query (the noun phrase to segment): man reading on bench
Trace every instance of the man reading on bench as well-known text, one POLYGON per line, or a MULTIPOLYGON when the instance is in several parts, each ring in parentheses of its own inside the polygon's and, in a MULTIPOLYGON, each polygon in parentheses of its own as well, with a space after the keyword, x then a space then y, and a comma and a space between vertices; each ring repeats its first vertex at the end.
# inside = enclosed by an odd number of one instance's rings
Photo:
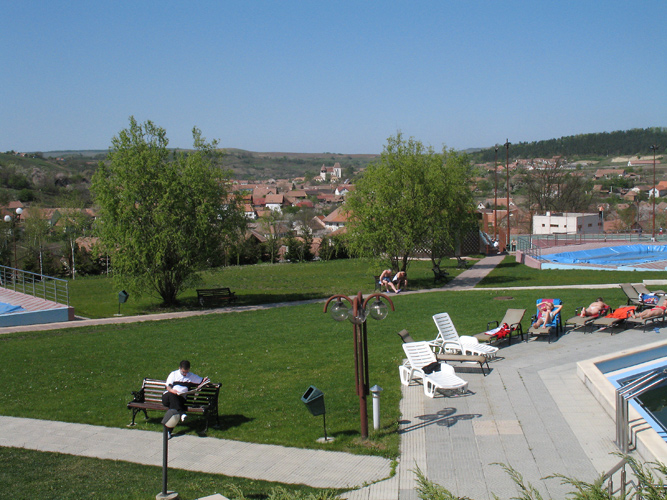
POLYGON ((197 386, 195 390, 200 388, 210 381, 208 377, 203 378, 191 372, 190 371, 190 363, 187 359, 180 362, 179 369, 171 372, 167 378, 165 386, 166 389, 162 396, 162 404, 170 409, 176 409, 181 416, 181 421, 184 421, 186 417, 186 397, 192 386, 197 386))

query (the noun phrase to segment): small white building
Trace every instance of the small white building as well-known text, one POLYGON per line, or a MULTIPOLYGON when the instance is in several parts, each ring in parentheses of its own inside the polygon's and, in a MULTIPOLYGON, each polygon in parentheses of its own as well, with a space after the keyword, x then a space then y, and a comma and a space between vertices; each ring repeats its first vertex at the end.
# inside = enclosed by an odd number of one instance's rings
POLYGON ((595 213, 566 213, 546 212, 546 215, 533 215, 533 234, 540 235, 567 234, 571 235, 582 234, 599 234, 603 233, 603 212, 595 213))

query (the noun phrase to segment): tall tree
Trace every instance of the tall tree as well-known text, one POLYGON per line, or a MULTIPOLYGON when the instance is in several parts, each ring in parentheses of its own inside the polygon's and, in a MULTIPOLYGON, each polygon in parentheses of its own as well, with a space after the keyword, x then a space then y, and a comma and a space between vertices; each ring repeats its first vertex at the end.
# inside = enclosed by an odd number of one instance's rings
POLYGON ((348 195, 345 205, 348 216, 348 227, 351 249, 358 254, 387 258, 392 268, 406 270, 411 256, 418 247, 427 247, 433 252, 431 257, 438 258, 445 251, 452 249, 460 231, 470 227, 474 210, 469 189, 470 170, 467 158, 445 150, 440 155, 413 138, 406 139, 399 133, 394 137, 390 137, 379 160, 368 167, 354 190, 348 195))
POLYGON ((530 171, 523 175, 523 180, 527 196, 527 204, 530 209, 535 209, 542 213, 547 211, 572 212, 583 212, 589 209, 593 198, 592 186, 580 175, 569 170, 562 170, 560 160, 543 168, 530 171))
POLYGON ((228 203, 229 177, 217 164, 216 140, 208 144, 197 128, 193 128, 194 151, 176 153, 170 162, 166 131, 147 120, 142 126, 131 116, 129 128, 123 130, 114 138, 106 161, 101 162, 93 180, 93 190, 100 208, 99 233, 107 249, 111 249, 114 274, 119 286, 138 292, 156 293, 168 306, 176 303, 179 292, 197 282, 197 273, 219 249, 222 236, 238 218, 236 213, 240 208, 234 203, 228 203))

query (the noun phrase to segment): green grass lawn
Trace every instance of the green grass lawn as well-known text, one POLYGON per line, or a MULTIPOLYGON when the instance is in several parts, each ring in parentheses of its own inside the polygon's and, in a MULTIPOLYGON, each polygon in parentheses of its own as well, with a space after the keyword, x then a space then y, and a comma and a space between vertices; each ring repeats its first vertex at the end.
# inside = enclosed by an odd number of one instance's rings
MULTIPOLYGON (((106 460, 13 448, 0 448, 0 481, 13 500, 55 499, 60 500, 97 500, 101 499, 142 500, 154 498, 162 490, 162 477, 160 468, 119 461, 106 460)), ((219 493, 229 498, 238 498, 239 489, 248 499, 263 499, 283 489, 287 492, 290 498, 301 498, 305 500, 333 496, 339 490, 320 490, 304 486, 286 485, 240 478, 230 478, 214 474, 197 473, 178 469, 170 469, 168 475, 168 486, 170 490, 177 488, 180 498, 187 500, 219 493)))
MULTIPOLYGON (((378 274, 371 262, 360 259, 339 260, 302 263, 264 264, 218 268, 201 273, 203 288, 219 286, 230 287, 238 297, 237 305, 250 305, 321 298, 325 298, 337 293, 356 294, 360 289, 368 293, 374 289, 373 274, 378 274)), ((119 311, 118 296, 119 288, 115 286, 112 278, 103 276, 79 278, 69 281, 70 304, 74 306, 77 315, 92 318, 111 317, 119 311)), ((131 293, 128 301, 120 306, 122 315, 131 315, 164 312, 168 310, 160 307, 161 299, 147 295, 139 297, 131 293)), ((413 261, 408 269, 410 290, 435 288, 430 261, 413 261)), ((179 297, 181 310, 201 309, 196 300, 196 290, 185 290, 179 297)), ((454 277, 463 271, 456 269, 457 262, 454 258, 441 262, 441 268, 445 269, 454 277)))
POLYGON ((621 283, 636 283, 644 280, 667 279, 667 274, 663 271, 603 271, 583 269, 579 270, 542 270, 534 269, 516 262, 513 256, 506 256, 501 265, 496 267, 478 286, 483 287, 502 287, 542 286, 565 285, 621 283))
MULTIPOLYGON (((234 312, 155 322, 78 328, 1 336, 0 362, 6 367, 0 405, 6 415, 124 428, 132 419, 126 405, 144 377, 165 378, 183 358, 190 359, 194 372, 222 383, 220 397, 221 429, 210 429, 209 436, 236 440, 398 457, 399 438, 396 432, 401 391, 397 368, 404 356, 397 332, 406 328, 416 340, 432 340, 437 334, 431 315, 448 311, 461 335, 484 332, 488 321, 500 320, 508 307, 528 309, 522 326, 527 330, 537 297, 558 297, 564 300, 563 318, 573 315, 575 307, 588 304, 601 294, 613 307, 626 302, 622 290, 491 290, 479 288, 468 292, 443 291, 391 296, 396 308, 383 322, 369 321, 370 384, 383 386, 381 428, 365 440, 360 440, 358 399, 355 393, 352 324, 338 323, 322 312, 324 302, 250 312, 234 312), (314 441, 322 435, 322 418, 310 416, 300 398, 310 384, 324 391, 327 412, 327 432, 337 440, 325 446, 314 441)), ((327 297, 335 293, 373 290, 372 273, 364 261, 346 261, 227 268, 205 276, 206 283, 230 286, 240 297, 241 304, 327 297)), ((485 286, 549 285, 632 281, 660 276, 665 273, 626 273, 532 270, 506 259, 485 281, 485 286)), ((117 311, 117 291, 106 277, 72 281, 72 303, 91 316, 108 316, 117 311)), ((72 474, 84 481, 84 490, 95 491, 100 470, 128 470, 142 478, 141 466, 73 458, 72 474)), ((430 262, 414 262, 410 269, 410 289, 433 287, 430 262)), ((144 313, 157 310, 157 301, 133 298, 121 307, 124 314, 144 313)), ((209 494, 220 489, 215 480, 206 475, 178 471, 184 482, 194 481, 209 494)), ((160 431, 162 414, 153 412, 147 422, 139 415, 137 429, 160 431)), ((3 471, 15 484, 31 479, 28 467, 3 471)), ((24 498, 89 498, 75 495, 74 491, 53 496, 38 489, 24 498)), ((201 418, 193 417, 177 431, 195 434, 203 427, 201 418)), ((27 454, 11 460, 42 462, 51 457, 32 458, 30 452, 14 452, 27 454)), ((152 484, 148 490, 132 491, 121 498, 135 498, 157 489, 152 484)), ((58 472, 43 474, 43 482, 56 484, 58 472)), ((147 468, 147 474, 159 479, 158 468, 147 468)), ((0 460, 7 460, 8 450, 3 450, 0 460)), ((113 494, 100 493, 98 497, 115 498, 113 494)), ((188 306, 186 293, 183 308, 188 306)))

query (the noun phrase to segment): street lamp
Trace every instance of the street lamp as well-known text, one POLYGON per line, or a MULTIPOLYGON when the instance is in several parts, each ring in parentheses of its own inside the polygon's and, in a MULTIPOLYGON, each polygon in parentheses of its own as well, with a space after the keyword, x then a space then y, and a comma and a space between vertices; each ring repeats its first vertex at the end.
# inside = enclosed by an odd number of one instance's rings
POLYGON ((505 145, 506 151, 506 167, 507 189, 507 228, 506 247, 506 251, 509 255, 510 243, 510 194, 509 171, 509 164, 508 160, 509 154, 509 147, 511 144, 507 138, 505 145))
POLYGON ((652 217, 652 241, 655 242, 655 211, 657 190, 656 185, 656 153, 657 145, 651 145, 649 149, 653 150, 653 201, 652 212, 653 210, 652 217))
POLYGON ((23 209, 19 207, 15 210, 16 216, 14 219, 11 215, 6 215, 3 220, 8 223, 12 223, 12 229, 14 252, 14 268, 18 270, 17 259, 16 232, 17 225, 20 221, 21 214, 23 213, 23 209))
POLYGON ((495 184, 494 205, 494 241, 497 241, 498 237, 497 230, 497 196, 498 186, 497 163, 498 147, 496 144, 495 148, 494 167, 495 184))
POLYGON ((376 320, 385 319, 388 313, 388 307, 382 300, 386 300, 393 311, 395 310, 391 299, 384 294, 376 293, 369 295, 365 300, 360 290, 354 300, 344 295, 335 295, 329 298, 325 304, 323 312, 327 312, 330 303, 335 302, 330 309, 330 313, 333 319, 337 321, 349 320, 353 324, 355 373, 356 391, 359 398, 361 435, 362 439, 368 438, 368 424, 367 397, 369 393, 368 353, 366 320, 369 316, 376 320), (351 312, 344 301, 349 303, 352 307, 351 312), (370 303, 372 299, 376 300, 370 303))

